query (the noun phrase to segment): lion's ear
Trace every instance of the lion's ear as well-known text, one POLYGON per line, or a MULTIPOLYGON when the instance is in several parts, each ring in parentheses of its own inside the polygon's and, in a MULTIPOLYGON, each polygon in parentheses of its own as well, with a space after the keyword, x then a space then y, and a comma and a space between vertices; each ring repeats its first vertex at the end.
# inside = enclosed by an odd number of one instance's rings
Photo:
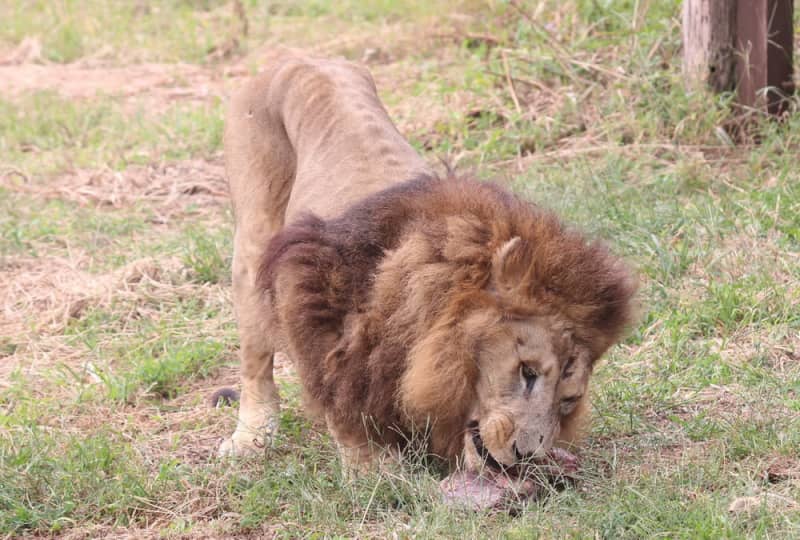
POLYGON ((530 252, 526 242, 516 235, 496 250, 492 260, 492 279, 495 289, 501 293, 512 293, 528 281, 532 264, 530 252))

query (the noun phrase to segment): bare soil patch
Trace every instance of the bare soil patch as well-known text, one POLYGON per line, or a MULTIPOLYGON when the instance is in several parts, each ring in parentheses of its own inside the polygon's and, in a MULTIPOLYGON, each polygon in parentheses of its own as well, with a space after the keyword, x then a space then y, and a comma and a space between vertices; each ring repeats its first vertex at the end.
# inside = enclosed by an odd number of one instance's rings
POLYGON ((4 81, 0 89, 0 95, 9 99, 39 91, 52 91, 67 99, 89 99, 97 96, 146 97, 149 102, 158 103, 164 106, 176 101, 196 101, 201 102, 226 96, 226 78, 245 74, 241 68, 212 68, 186 64, 170 64, 148 63, 121 66, 93 65, 79 62, 70 64, 37 64, 29 63, 0 65, 0 80, 4 81))
POLYGON ((323 56, 342 55, 375 66, 394 63, 414 51, 418 51, 422 40, 426 47, 441 39, 442 34, 427 26, 421 30, 408 23, 386 24, 379 34, 371 27, 314 41, 312 46, 305 45, 310 30, 306 21, 299 23, 284 22, 281 28, 281 39, 274 37, 244 56, 229 59, 224 55, 225 62, 202 65, 183 63, 160 63, 148 62, 123 65, 111 63, 101 58, 89 57, 67 64, 50 63, 42 58, 42 43, 37 38, 26 38, 15 48, 0 55, 0 96, 11 99, 39 91, 51 91, 66 99, 89 99, 99 96, 111 96, 127 98, 140 97, 160 108, 177 101, 202 102, 226 97, 249 73, 248 65, 260 65, 260 59, 273 49, 280 46, 305 44, 304 48, 323 56))

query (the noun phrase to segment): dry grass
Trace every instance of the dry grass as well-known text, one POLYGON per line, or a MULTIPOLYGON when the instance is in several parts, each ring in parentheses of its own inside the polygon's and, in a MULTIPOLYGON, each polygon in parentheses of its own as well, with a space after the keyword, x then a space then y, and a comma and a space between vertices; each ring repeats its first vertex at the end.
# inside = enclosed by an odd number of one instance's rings
POLYGON ((227 185, 224 179, 224 168, 221 163, 201 160, 189 160, 172 163, 156 163, 145 166, 134 166, 118 172, 110 168, 96 170, 76 170, 45 181, 35 182, 23 176, 9 174, 5 177, 12 180, 0 184, 10 191, 17 191, 40 198, 65 200, 84 206, 120 208, 136 205, 145 205, 157 208, 164 220, 185 214, 190 206, 192 213, 201 212, 205 209, 217 209, 227 204, 227 185))

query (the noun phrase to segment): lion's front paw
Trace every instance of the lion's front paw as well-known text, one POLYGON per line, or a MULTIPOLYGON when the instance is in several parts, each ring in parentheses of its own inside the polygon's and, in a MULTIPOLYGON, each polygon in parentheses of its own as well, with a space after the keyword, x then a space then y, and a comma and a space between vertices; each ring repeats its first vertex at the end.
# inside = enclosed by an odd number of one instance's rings
POLYGON ((248 442, 248 441, 241 439, 235 439, 232 437, 223 441, 218 451, 218 457, 244 457, 254 455, 258 453, 260 449, 257 443, 257 439, 248 442))
POLYGON ((263 452, 265 448, 271 447, 274 441, 277 430, 277 421, 272 420, 260 429, 237 429, 231 437, 223 441, 218 451, 219 457, 244 457, 258 454, 263 452))

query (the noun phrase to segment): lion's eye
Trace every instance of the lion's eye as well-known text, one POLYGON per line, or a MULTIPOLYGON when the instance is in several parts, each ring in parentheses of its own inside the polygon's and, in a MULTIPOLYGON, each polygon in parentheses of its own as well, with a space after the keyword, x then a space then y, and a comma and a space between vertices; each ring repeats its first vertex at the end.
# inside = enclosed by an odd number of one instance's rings
POLYGON ((575 356, 573 355, 569 357, 569 358, 562 371, 562 379, 566 379, 572 376, 573 372, 573 365, 575 361, 575 356))
POLYGON ((565 415, 572 411, 577 403, 582 397, 582 395, 578 395, 571 397, 562 399, 560 405, 562 414, 565 415))
POLYGON ((522 376, 525 382, 526 388, 526 392, 530 392, 535 384, 538 377, 538 375, 531 367, 526 364, 522 364, 520 368, 522 376))

